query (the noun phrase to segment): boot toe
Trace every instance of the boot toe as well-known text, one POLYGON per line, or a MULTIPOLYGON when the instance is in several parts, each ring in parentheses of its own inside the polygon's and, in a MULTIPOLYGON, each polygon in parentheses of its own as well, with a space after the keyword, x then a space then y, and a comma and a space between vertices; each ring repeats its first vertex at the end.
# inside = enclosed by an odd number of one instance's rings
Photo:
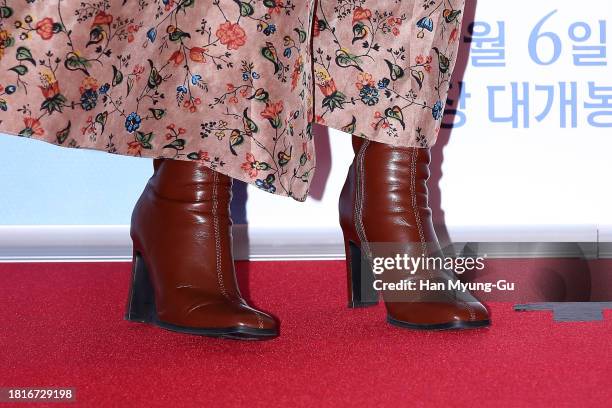
POLYGON ((402 307, 388 314, 388 322, 394 325, 407 328, 429 330, 458 329, 484 327, 490 325, 488 310, 479 302, 450 303, 442 302, 416 302, 414 303, 404 303, 402 307))
POLYGON ((257 329, 262 330, 277 331, 278 325, 275 319, 271 316, 261 311, 255 309, 249 306, 242 307, 242 311, 239 315, 237 321, 237 325, 241 327, 245 327, 257 329))
POLYGON ((175 316, 180 316, 179 320, 160 314, 159 319, 162 326, 173 328, 177 330, 197 334, 247 338, 248 337, 272 337, 278 335, 278 326, 276 320, 270 315, 255 309, 244 303, 236 302, 218 301, 220 302, 209 302, 193 305, 187 310, 171 314, 175 316))

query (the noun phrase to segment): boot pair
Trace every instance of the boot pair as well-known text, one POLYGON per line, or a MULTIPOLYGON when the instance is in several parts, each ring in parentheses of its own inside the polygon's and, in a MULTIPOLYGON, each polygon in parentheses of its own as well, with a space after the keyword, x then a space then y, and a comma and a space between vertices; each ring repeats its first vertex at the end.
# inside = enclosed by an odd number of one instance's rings
MULTIPOLYGON (((130 232, 133 243, 132 280, 126 314, 126 320, 151 323, 170 330, 191 334, 242 339, 265 339, 278 336, 278 323, 273 317, 249 305, 241 294, 236 281, 232 251, 232 224, 230 210, 232 179, 197 162, 155 158, 153 175, 149 180, 133 211, 130 232)), ((438 245, 427 201, 426 181, 429 176, 430 149, 396 147, 353 136, 355 156, 339 200, 340 220, 346 246, 349 308, 377 304, 379 295, 373 288, 372 259, 377 253, 370 244, 389 242, 434 246, 438 245)), ((409 328, 435 329, 481 327, 489 324, 487 310, 471 295, 448 290, 433 296, 426 291, 416 291, 397 297, 398 293, 382 290, 389 323, 409 328)), ((434 281, 450 278, 445 271, 417 271, 411 274, 392 269, 379 276, 384 283, 428 279, 434 281)))

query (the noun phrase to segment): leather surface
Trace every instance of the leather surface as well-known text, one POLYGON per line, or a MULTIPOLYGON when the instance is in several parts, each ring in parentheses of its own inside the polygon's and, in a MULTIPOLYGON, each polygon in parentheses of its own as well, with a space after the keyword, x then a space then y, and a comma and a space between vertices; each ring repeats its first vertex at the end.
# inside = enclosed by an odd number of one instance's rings
MULTIPOLYGON (((378 256, 388 256, 393 249, 404 248, 407 255, 418 256, 424 253, 432 255, 442 255, 432 220, 432 212, 428 203, 428 191, 426 183, 430 175, 431 154, 429 148, 406 148, 376 142, 353 136, 353 146, 355 155, 339 200, 340 222, 346 242, 353 241, 371 259, 378 256)), ((488 313, 485 307, 468 292, 452 290, 440 291, 420 290, 402 291, 382 290, 382 294, 389 315, 396 320, 417 324, 430 325, 461 321, 480 321, 488 319, 488 313)), ((391 269, 378 276, 385 283, 397 283, 404 279, 438 281, 456 280, 456 276, 447 270, 427 269, 417 269, 413 275, 403 270, 391 269)), ((349 274, 349 303, 353 296, 350 282, 352 273, 357 271, 356 265, 352 265, 347 254, 347 266, 349 274)))
POLYGON ((199 163, 167 159, 154 159, 154 175, 149 180, 133 211, 130 232, 135 250, 143 255, 154 290, 158 319, 162 322, 184 327, 199 328, 215 328, 248 327, 263 329, 276 329, 277 323, 272 317, 248 305, 241 295, 235 276, 232 249, 232 223, 230 209, 232 179, 199 163))

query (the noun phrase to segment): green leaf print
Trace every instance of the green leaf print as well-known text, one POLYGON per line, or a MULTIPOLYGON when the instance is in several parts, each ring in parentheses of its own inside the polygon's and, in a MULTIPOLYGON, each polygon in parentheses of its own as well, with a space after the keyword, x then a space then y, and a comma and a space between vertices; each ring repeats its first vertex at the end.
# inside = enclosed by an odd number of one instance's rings
POLYGON ((392 119, 399 121, 402 126, 403 129, 405 129, 405 125, 402 111, 400 107, 396 105, 394 106, 386 109, 385 112, 385 116, 392 119))
POLYGON ((13 11, 10 7, 6 6, 0 6, 0 18, 8 18, 12 16, 13 15, 13 11))
POLYGON ((269 99, 269 95, 267 91, 266 91, 262 88, 258 88, 253 95, 247 98, 248 99, 255 99, 262 102, 267 102, 269 99))
POLYGON ((237 146, 241 145, 244 141, 244 137, 240 132, 238 129, 233 129, 231 133, 229 143, 230 150, 233 155, 237 156, 237 153, 234 148, 237 146))
POLYGON ((345 97, 343 93, 339 91, 335 91, 335 92, 328 96, 324 98, 322 102, 322 106, 329 108, 332 113, 335 109, 340 108, 342 109, 345 102, 346 102, 345 97))
POLYGON ((343 68, 354 67, 360 71, 364 71, 359 65, 361 62, 359 58, 343 49, 336 50, 336 56, 335 60, 337 65, 343 68))
POLYGON ((62 108, 67 99, 61 94, 57 94, 52 97, 44 101, 41 105, 41 110, 46 110, 50 114, 56 111, 58 112, 62 112, 62 108))
POLYGON ((101 132, 103 133, 105 128, 108 116, 108 112, 105 111, 97 114, 95 120, 95 122, 100 124, 101 126, 101 132))
POLYGON ((248 108, 245 108, 243 112, 244 121, 245 129, 250 131, 252 133, 257 133, 258 131, 258 127, 254 121, 247 115, 248 108))
POLYGON ((149 110, 152 114, 154 118, 158 120, 165 116, 166 112, 164 109, 153 108, 149 108, 149 110))
POLYGON ((151 132, 145 134, 144 132, 138 131, 136 133, 136 139, 144 149, 152 149, 152 146, 150 142, 153 136, 153 133, 151 132))
POLYGON ((249 16, 254 14, 254 9, 252 5, 248 3, 240 1, 239 4, 240 11, 240 15, 244 17, 249 16))
POLYGON ((158 72, 156 68, 155 68, 152 60, 148 59, 148 61, 150 68, 150 72, 147 84, 149 88, 154 89, 158 87, 162 82, 163 80, 161 76, 158 72))
POLYGON ((21 46, 17 48, 16 55, 16 59, 20 61, 27 61, 33 64, 34 65, 36 65, 36 63, 32 56, 31 52, 28 48, 21 46))
POLYGON ((100 26, 94 26, 91 30, 89 34, 89 40, 85 46, 86 48, 90 46, 90 45, 94 45, 98 44, 103 41, 104 37, 104 29, 100 26))
POLYGON ((56 133, 56 139, 58 144, 63 144, 68 137, 70 133, 71 127, 71 123, 69 120, 68 123, 65 128, 64 128, 60 130, 56 133))
POLYGON ((11 70, 17 73, 17 74, 21 76, 25 75, 28 71, 28 68, 24 65, 22 65, 20 64, 9 69, 11 70))
POLYGON ((281 70, 281 65, 278 60, 276 50, 272 42, 266 42, 266 46, 261 49, 261 52, 262 56, 273 63, 275 68, 274 70, 274 74, 279 73, 277 72, 281 70))
POLYGON ((294 31, 297 32, 300 44, 301 43, 305 43, 307 39, 307 32, 299 28, 295 28, 294 31))
POLYGON ((353 27, 353 38, 351 43, 355 44, 354 43, 366 37, 367 35, 367 31, 364 24, 361 22, 357 22, 353 27))
POLYGON ((183 139, 177 139, 168 144, 163 147, 166 148, 172 148, 176 150, 183 150, 186 143, 187 142, 183 139))
POLYGON ((356 119, 354 115, 352 115, 352 119, 350 123, 342 127, 341 130, 347 133, 354 133, 356 128, 356 119))
POLYGON ((422 71, 412 70, 411 73, 412 77, 416 80, 419 86, 419 89, 422 89, 422 87, 424 79, 424 74, 422 71))
POLYGON ((89 67, 89 62, 85 58, 81 57, 74 53, 70 52, 64 62, 64 65, 68 70, 73 71, 81 70, 82 71, 89 76, 89 72, 87 70, 88 65, 89 67))
POLYGON ((398 65, 386 59, 384 60, 388 66, 390 73, 390 79, 394 81, 404 76, 404 70, 398 65))
POLYGON ((113 78, 112 83, 113 87, 119 85, 123 80, 123 76, 122 72, 115 67, 115 65, 112 66, 113 74, 113 78))

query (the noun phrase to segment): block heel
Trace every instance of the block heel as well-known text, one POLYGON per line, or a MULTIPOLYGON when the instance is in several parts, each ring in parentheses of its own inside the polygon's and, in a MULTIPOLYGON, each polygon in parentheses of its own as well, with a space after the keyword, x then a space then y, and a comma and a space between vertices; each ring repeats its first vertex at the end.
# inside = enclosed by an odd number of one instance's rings
POLYGON ((374 306, 378 304, 379 297, 378 293, 373 287, 374 279, 374 275, 362 258, 360 247, 351 240, 345 240, 346 267, 347 271, 348 291, 348 308, 357 308, 374 306))
POLYGON ((125 317, 125 320, 136 322, 149 323, 154 321, 155 305, 153 287, 151 283, 146 265, 142 256, 137 250, 134 249, 132 263, 132 277, 125 317))

